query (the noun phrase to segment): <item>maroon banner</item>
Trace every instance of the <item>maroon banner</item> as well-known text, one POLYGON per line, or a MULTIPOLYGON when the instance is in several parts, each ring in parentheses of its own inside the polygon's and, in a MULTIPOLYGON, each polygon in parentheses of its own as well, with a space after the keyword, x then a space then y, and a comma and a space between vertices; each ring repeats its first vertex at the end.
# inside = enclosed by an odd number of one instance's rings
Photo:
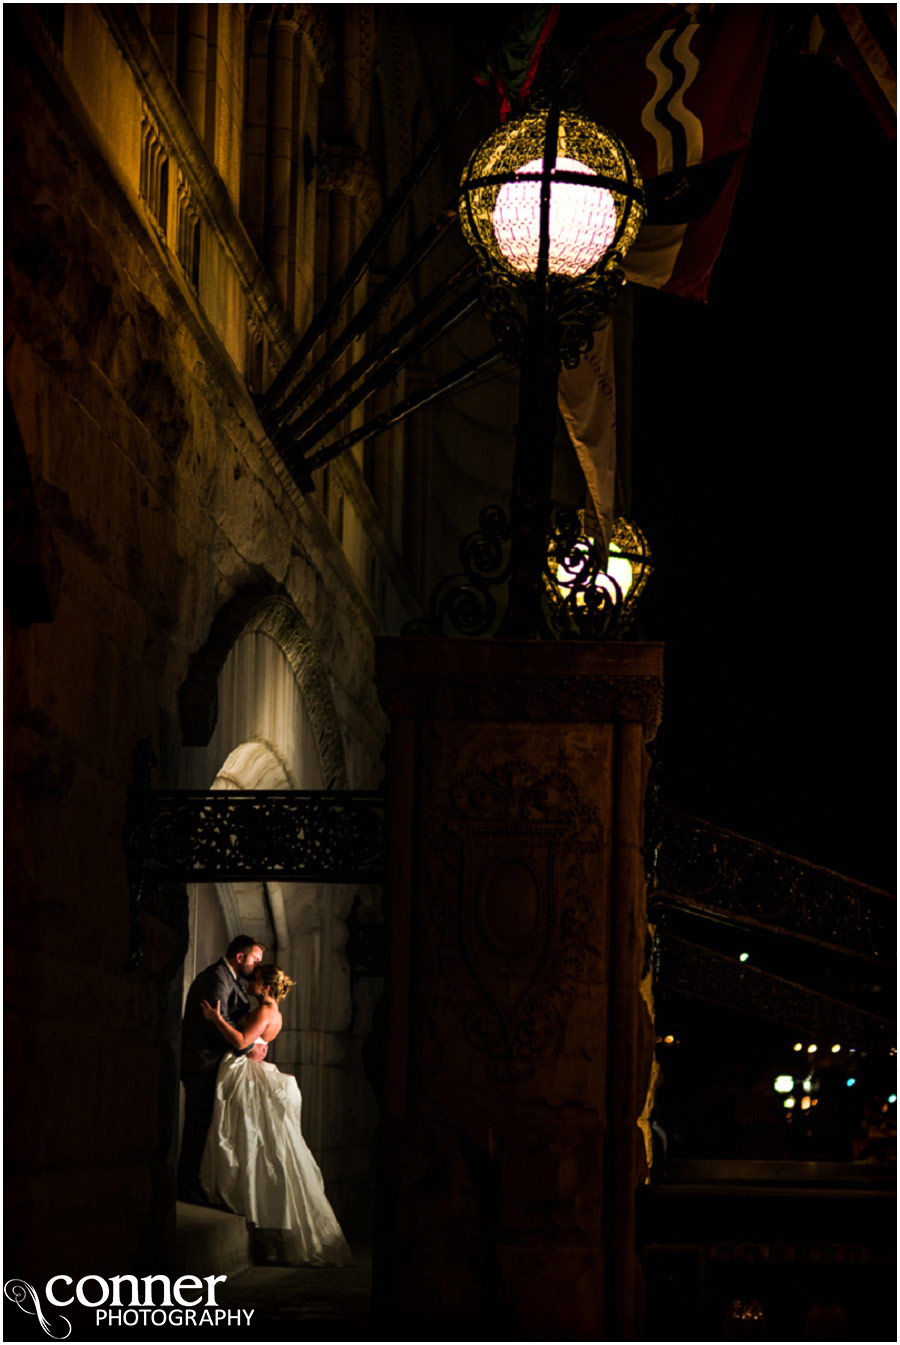
POLYGON ((701 6, 648 5, 593 36, 585 66, 585 86, 589 115, 624 138, 644 177, 648 204, 647 222, 626 261, 626 273, 632 280, 693 298, 705 300, 713 267, 725 238, 751 132, 772 39, 773 7, 753 5, 701 6))

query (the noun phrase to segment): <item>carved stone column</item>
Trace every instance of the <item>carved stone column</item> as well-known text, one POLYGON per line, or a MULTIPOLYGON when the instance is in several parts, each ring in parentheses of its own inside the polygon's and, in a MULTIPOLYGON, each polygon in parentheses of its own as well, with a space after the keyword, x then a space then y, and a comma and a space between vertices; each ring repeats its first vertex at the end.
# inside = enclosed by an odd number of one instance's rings
POLYGON ((298 25, 294 5, 277 5, 273 14, 270 44, 270 68, 271 90, 268 153, 268 212, 266 222, 267 268, 286 309, 290 310, 289 277, 290 257, 291 182, 294 94, 294 43, 298 25))
POLYGON ((243 155, 244 178, 241 208, 243 218, 251 238, 261 257, 264 249, 264 226, 266 211, 266 165, 269 91, 268 72, 269 16, 264 19, 253 17, 247 38, 248 50, 245 103, 243 155))
POLYGON ((187 109, 200 139, 204 139, 207 95, 207 61, 208 49, 207 26, 207 3, 185 5, 184 66, 184 96, 187 109))
POLYGON ((375 1241, 375 1306, 382 1317, 412 1327, 548 1338, 628 1338, 634 1333, 639 1297, 633 1202, 645 1169, 639 1119, 651 1072, 652 1028, 640 988, 646 928, 641 850, 646 752, 660 715, 662 648, 658 645, 383 639, 378 644, 376 681, 390 721, 388 866, 389 924, 384 1007, 380 1179, 375 1241))

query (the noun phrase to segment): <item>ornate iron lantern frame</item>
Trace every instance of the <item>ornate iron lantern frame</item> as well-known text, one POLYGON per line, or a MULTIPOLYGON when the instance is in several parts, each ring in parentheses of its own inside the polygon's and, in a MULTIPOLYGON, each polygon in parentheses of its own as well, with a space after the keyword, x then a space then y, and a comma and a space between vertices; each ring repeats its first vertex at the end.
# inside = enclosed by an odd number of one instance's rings
POLYGON ((443 581, 432 594, 426 618, 407 625, 406 633, 496 635, 506 638, 605 638, 615 634, 623 616, 623 595, 614 580, 598 584, 598 575, 606 573, 606 556, 585 533, 577 510, 550 500, 560 365, 573 368, 593 343, 594 332, 608 319, 611 300, 625 279, 621 263, 643 220, 643 187, 634 161, 620 139, 561 103, 556 93, 489 136, 472 154, 460 186, 459 215, 464 236, 475 251, 481 280, 481 297, 498 344, 521 369, 516 443, 509 517, 496 506, 481 511, 478 529, 460 543, 461 573, 443 581), (574 276, 550 272, 552 188, 561 182, 610 192, 617 217, 611 241, 596 261, 574 276), (510 183, 539 183, 537 254, 534 272, 517 270, 504 255, 494 235, 493 212, 500 190, 510 183), (492 590, 506 583, 509 598, 502 618, 492 590), (584 166, 583 171, 556 167, 560 157, 584 166), (557 580, 561 566, 569 575, 563 587, 557 580), (540 172, 529 167, 540 160, 540 172))
POLYGON ((477 255, 482 282, 482 297, 496 338, 510 358, 520 363, 524 354, 530 292, 546 288, 548 310, 559 324, 559 355, 565 367, 574 367, 593 342, 593 333, 607 317, 611 300, 625 279, 621 264, 638 232, 645 212, 642 182, 632 156, 619 138, 573 109, 563 109, 555 100, 531 105, 525 114, 495 131, 473 152, 459 187, 459 219, 464 236, 477 255), (550 271, 552 186, 567 183, 611 193, 617 219, 612 240, 597 262, 573 276, 550 271), (529 273, 515 268, 500 249, 494 233, 493 212, 504 185, 540 183, 539 236, 535 271, 529 273), (575 159, 591 172, 556 167, 559 158, 575 159), (523 171, 523 166, 540 160, 541 171, 523 171))

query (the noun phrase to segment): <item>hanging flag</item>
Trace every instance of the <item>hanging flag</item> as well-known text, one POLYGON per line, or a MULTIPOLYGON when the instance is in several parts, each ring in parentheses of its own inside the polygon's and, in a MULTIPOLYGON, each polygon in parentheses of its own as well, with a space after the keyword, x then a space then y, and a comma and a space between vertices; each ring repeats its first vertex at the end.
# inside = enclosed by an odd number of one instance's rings
POLYGON ((891 138, 896 137, 896 74, 897 10, 895 5, 877 4, 859 6, 838 4, 818 7, 812 17, 805 49, 812 54, 828 58, 845 67, 884 131, 891 138))
POLYGON ((595 334, 593 346, 574 369, 562 369, 558 384, 558 406, 583 472, 598 521, 604 556, 608 557, 614 519, 616 460, 616 402, 613 341, 613 325, 611 321, 595 334))
POLYGON ((511 10, 512 18, 506 25, 486 71, 478 71, 475 76, 477 82, 485 86, 493 82, 496 86, 500 107, 500 122, 505 123, 514 108, 523 106, 535 79, 544 49, 558 18, 560 8, 558 4, 518 6, 511 10))
POLYGON ((642 5, 592 37, 584 69, 584 81, 589 115, 618 134, 629 147, 644 178, 647 201, 646 222, 625 260, 625 276, 636 282, 705 301, 713 268, 723 243, 742 172, 771 43, 774 19, 772 6, 736 5, 642 5))

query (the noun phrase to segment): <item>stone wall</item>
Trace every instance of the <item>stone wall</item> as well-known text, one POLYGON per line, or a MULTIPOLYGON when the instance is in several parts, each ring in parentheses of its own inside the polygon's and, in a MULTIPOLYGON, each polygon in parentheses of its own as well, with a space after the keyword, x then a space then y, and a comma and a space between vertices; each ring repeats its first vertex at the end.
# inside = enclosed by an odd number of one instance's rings
POLYGON ((180 769, 179 690, 220 609, 243 587, 264 582, 292 602, 313 634, 340 721, 348 784, 369 788, 380 781, 384 722, 372 689, 372 640, 379 618, 314 502, 302 499, 274 457, 235 365, 148 228, 81 105, 37 35, 23 21, 7 83, 9 107, 6 374, 11 406, 26 454, 40 531, 56 558, 58 584, 53 619, 7 625, 7 1010, 11 1065, 8 1208, 18 1233, 13 1274, 104 1274, 163 1263, 172 1221, 180 971, 187 944, 186 894, 168 891, 145 916, 146 946, 142 969, 127 976, 127 887, 121 837, 134 742, 150 735, 162 765, 154 784, 177 786, 180 769))

